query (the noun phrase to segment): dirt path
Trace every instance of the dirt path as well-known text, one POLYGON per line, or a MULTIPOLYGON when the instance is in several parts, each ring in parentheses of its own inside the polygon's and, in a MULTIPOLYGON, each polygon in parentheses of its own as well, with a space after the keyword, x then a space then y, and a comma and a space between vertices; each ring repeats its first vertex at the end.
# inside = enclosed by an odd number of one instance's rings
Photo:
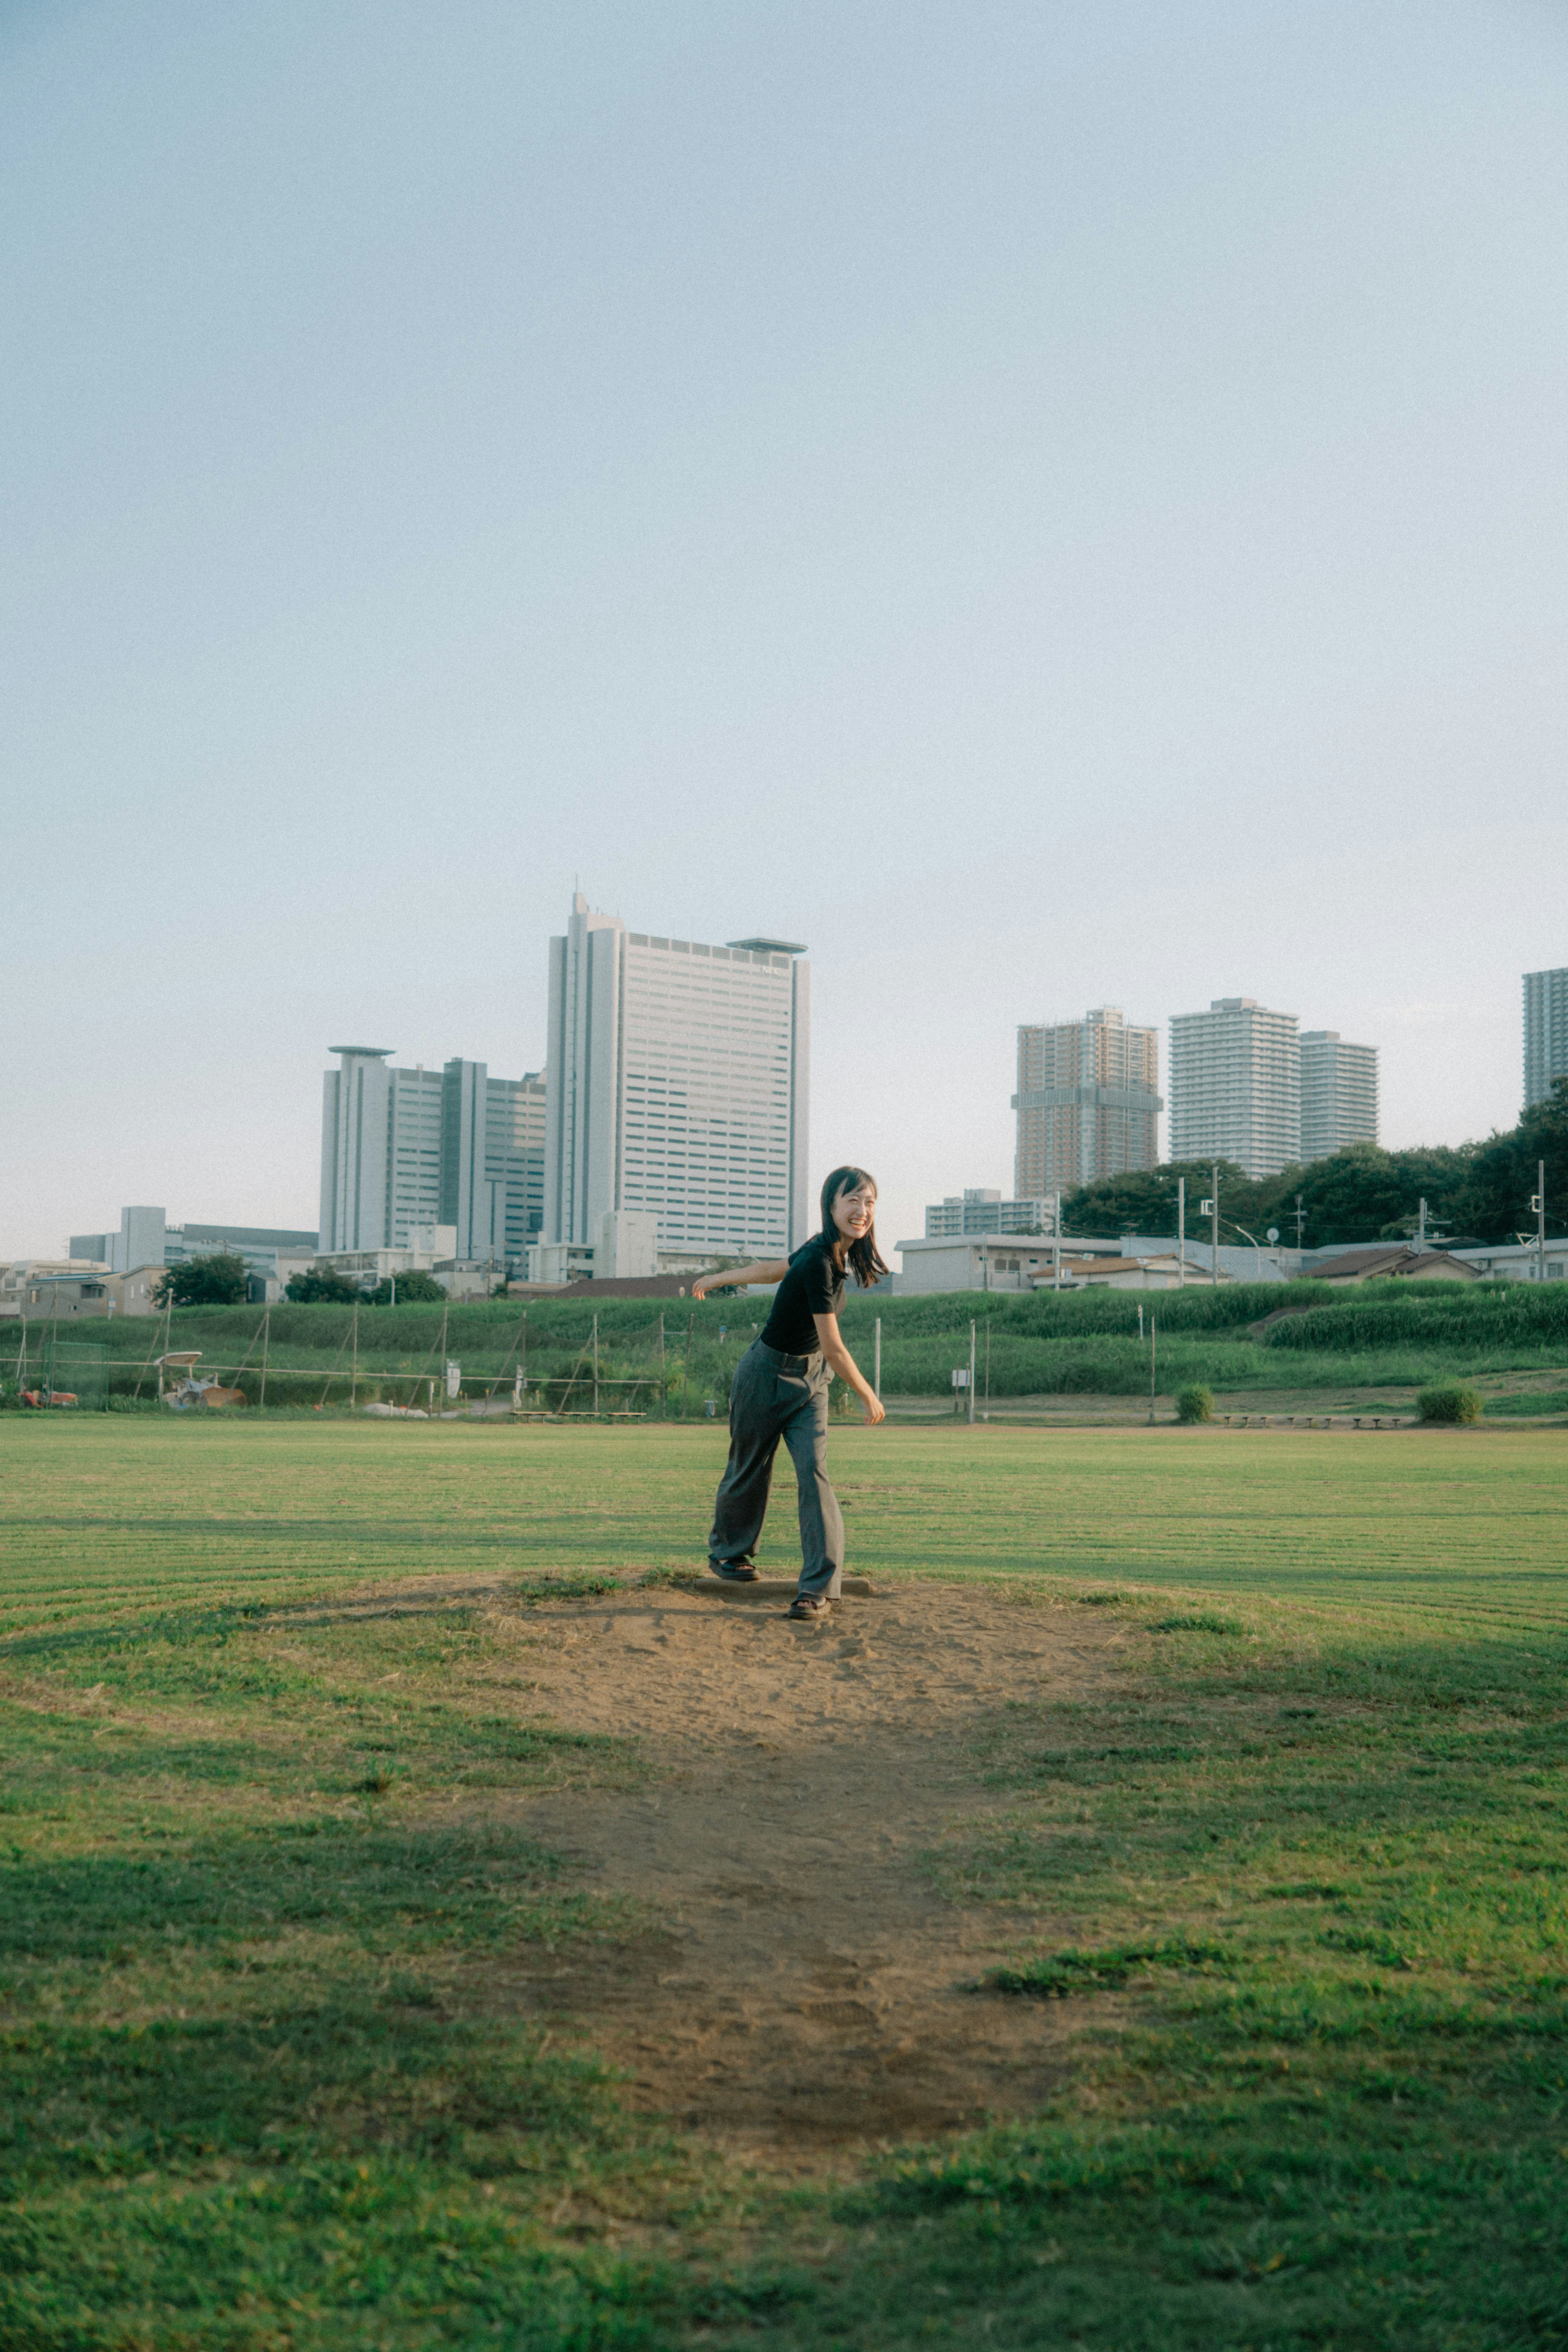
POLYGON ((524 1704, 562 1727, 637 1736, 660 1777, 634 1792, 587 1789, 529 1801, 529 1828, 590 1872, 591 1884, 643 1900, 668 1926, 632 1945, 529 1956, 498 1997, 587 2042, 631 2073, 630 2099, 760 2156, 933 2133, 1034 2106, 1062 2072, 1066 2028, 1061 2010, 976 1994, 974 1981, 1022 1931, 1016 1915, 944 1902, 930 1886, 921 1861, 951 1824, 1006 1805, 978 1784, 965 1748, 982 1718, 1010 1699, 1088 1695, 1108 1672, 1123 1638, 1100 1612, 1030 1609, 964 1589, 924 1585, 844 1602, 826 1629, 789 1623, 782 1599, 654 1589, 507 1615, 513 1675, 534 1685, 524 1704))

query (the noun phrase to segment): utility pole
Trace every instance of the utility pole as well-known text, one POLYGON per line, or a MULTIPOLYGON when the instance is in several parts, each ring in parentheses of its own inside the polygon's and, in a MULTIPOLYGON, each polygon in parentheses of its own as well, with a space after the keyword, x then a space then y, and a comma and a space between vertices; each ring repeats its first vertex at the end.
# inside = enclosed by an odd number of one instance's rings
POLYGON ((1155 1371, 1157 1319, 1151 1312, 1150 1326, 1150 1343, 1151 1361, 1150 1381, 1149 1425, 1154 1425, 1155 1419, 1155 1371))
POLYGON ((1218 1255, 1220 1221, 1218 1211, 1218 1164, 1216 1160, 1211 1165, 1212 1194, 1199 1203, 1199 1213, 1209 1217, 1211 1221, 1211 1286, 1218 1286, 1218 1255))
POLYGON ((1297 1193, 1294 1219, 1297 1228, 1297 1248, 1299 1261, 1302 1251, 1305 1216, 1302 1194, 1297 1193))
POLYGON ((270 1309, 264 1310, 264 1321, 262 1334, 262 1356, 258 1406, 258 1411, 264 1409, 267 1368, 270 1309))
POLYGON ((357 1399, 357 1339, 358 1308, 357 1303, 352 1311, 352 1337, 350 1408, 354 1409, 357 1399))
POLYGON ((1061 1195, 1060 1190, 1054 1195, 1053 1229, 1053 1290, 1059 1291, 1061 1286, 1061 1195))
POLYGON ((1546 1220, 1544 1171, 1544 1160, 1538 1161, 1538 1189, 1533 1203, 1537 1215, 1537 1277, 1542 1283, 1545 1281, 1546 1220))
POLYGON ((592 1318, 593 1392, 593 1410, 596 1417, 599 1412, 599 1368, 598 1316, 596 1311, 592 1318))
POLYGON ((1186 1193, 1185 1178, 1178 1178, 1177 1192, 1178 1244, 1178 1287, 1185 1286, 1185 1239, 1186 1193))
POLYGON ((977 1359, 976 1332, 976 1322, 971 1318, 970 1328, 970 1340, 967 1418, 969 1424, 973 1425, 975 1418, 975 1381, 977 1359))
POLYGON ((873 1391, 880 1401, 881 1388, 882 1339, 882 1319, 879 1316, 874 1321, 873 1357, 873 1391))

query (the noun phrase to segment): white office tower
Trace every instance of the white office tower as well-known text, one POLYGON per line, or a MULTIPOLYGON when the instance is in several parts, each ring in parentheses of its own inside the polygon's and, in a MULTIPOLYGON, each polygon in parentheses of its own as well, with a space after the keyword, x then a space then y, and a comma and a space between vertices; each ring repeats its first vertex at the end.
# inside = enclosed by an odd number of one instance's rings
POLYGON ((1103 1006, 1071 1023, 1020 1025, 1018 1031, 1018 1089, 1011 1100, 1018 1117, 1014 1190, 1020 1202, 1044 1198, 1116 1173, 1153 1168, 1157 1163, 1158 1043, 1155 1029, 1127 1024, 1120 1009, 1103 1006))
POLYGON ((1327 1030, 1301 1033, 1300 1040, 1301 1071, 1301 1157, 1304 1163, 1322 1160, 1353 1143, 1377 1141, 1378 1121, 1377 1048, 1343 1042, 1339 1033, 1327 1030))
POLYGON ((1264 1009, 1249 997, 1213 1000, 1207 1012, 1171 1018, 1169 1160, 1176 1161, 1223 1159, 1234 1161, 1254 1179, 1275 1174, 1301 1158, 1301 1062, 1296 1015, 1264 1009))
POLYGON ((1527 1108, 1550 1097, 1555 1079, 1568 1075, 1568 966, 1528 973, 1523 976, 1525 1105, 1527 1108))
POLYGON ((547 1241, 596 1246, 606 1212, 653 1215, 661 1255, 780 1256, 800 1244, 817 1221, 806 1185, 810 1051, 810 970, 797 943, 755 938, 716 946, 632 932, 619 919, 592 912, 579 893, 566 935, 550 940, 544 1234, 547 1241))
POLYGON ((324 1253, 413 1247, 412 1232, 438 1225, 455 1227, 455 1255, 520 1270, 542 1221, 545 1085, 539 1073, 512 1081, 489 1077, 486 1065, 455 1058, 438 1069, 387 1067, 388 1048, 330 1048, 340 1056, 340 1069, 324 1074, 319 1250, 324 1253))

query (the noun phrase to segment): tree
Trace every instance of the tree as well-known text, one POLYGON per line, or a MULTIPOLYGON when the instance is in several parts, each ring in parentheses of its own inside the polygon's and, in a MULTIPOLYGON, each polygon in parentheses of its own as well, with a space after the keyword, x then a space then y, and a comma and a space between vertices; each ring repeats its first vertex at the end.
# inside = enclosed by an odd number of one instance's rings
MULTIPOLYGON (((395 1303, 399 1305, 423 1303, 446 1303, 447 1294, 433 1275, 422 1270, 413 1270, 395 1276, 395 1303)), ((369 1295, 369 1304, 382 1306, 393 1303, 393 1286, 392 1280, 382 1280, 369 1295)))
MULTIPOLYGON (((1166 1163, 1151 1171, 1124 1172, 1076 1188, 1062 1198, 1062 1234, 1112 1237, 1124 1232, 1175 1238, 1177 1229, 1177 1181, 1186 1180, 1186 1232, 1191 1238, 1206 1239, 1207 1227, 1198 1213, 1198 1202, 1209 1193, 1212 1171, 1210 1162, 1166 1163)), ((1221 1214, 1238 1214, 1249 1227, 1253 1221, 1248 1211, 1258 1189, 1234 1162, 1220 1161, 1221 1214)))
POLYGON ((1548 1233, 1561 1234, 1568 1215, 1568 1077, 1559 1076, 1546 1097, 1527 1108, 1514 1129, 1491 1135, 1485 1143, 1470 1146, 1469 1180, 1460 1213, 1467 1225, 1484 1240, 1511 1239, 1516 1233, 1532 1233, 1536 1223, 1528 1202, 1536 1191, 1538 1164, 1544 1160, 1548 1233))
POLYGON ((243 1256, 236 1253, 223 1253, 199 1256, 167 1269, 152 1294, 156 1306, 231 1305, 244 1303, 248 1296, 249 1271, 243 1256))
POLYGON ((356 1303, 363 1295, 359 1286, 336 1268, 308 1270, 292 1277, 286 1286, 286 1297, 296 1303, 356 1303))

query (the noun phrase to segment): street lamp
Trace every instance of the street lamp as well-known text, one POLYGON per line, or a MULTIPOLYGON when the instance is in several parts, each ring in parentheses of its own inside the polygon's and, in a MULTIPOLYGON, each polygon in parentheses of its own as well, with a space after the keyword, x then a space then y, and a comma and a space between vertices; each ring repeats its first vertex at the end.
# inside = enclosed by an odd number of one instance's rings
MULTIPOLYGON (((1254 1247, 1256 1255, 1255 1273, 1258 1279, 1261 1279, 1261 1246, 1256 1236, 1233 1220, 1222 1220, 1224 1223, 1243 1235, 1254 1247)), ((1270 1244, 1278 1239, 1277 1229, 1270 1229, 1269 1234, 1270 1244)))

